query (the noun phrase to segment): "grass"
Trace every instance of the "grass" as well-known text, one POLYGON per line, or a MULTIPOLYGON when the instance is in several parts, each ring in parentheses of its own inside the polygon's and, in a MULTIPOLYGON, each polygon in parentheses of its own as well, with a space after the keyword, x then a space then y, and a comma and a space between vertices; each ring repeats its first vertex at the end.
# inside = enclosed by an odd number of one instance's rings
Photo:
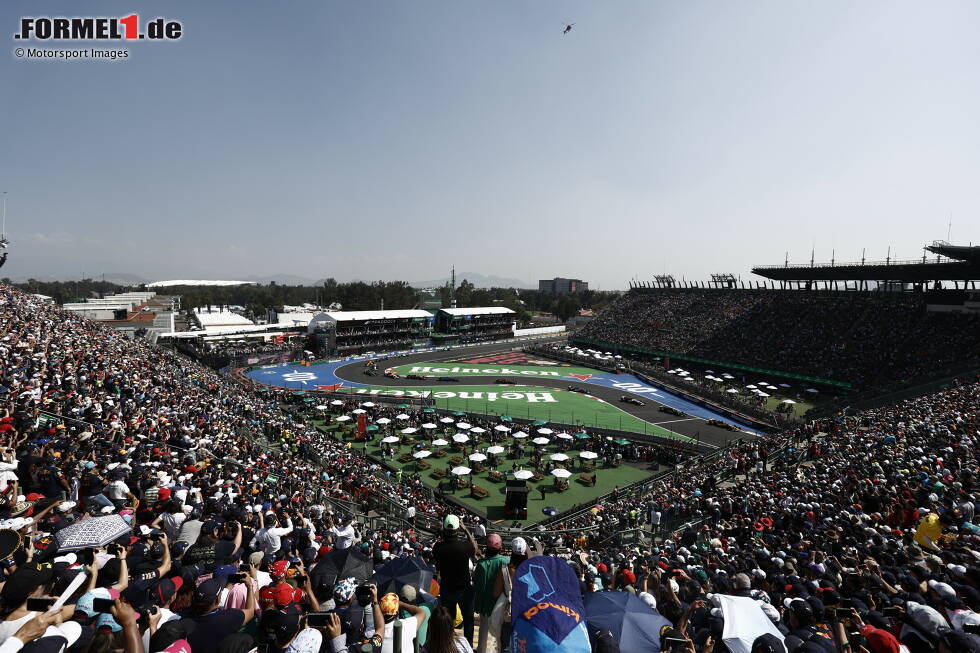
MULTIPOLYGON (((528 496, 528 520, 524 523, 535 523, 546 517, 541 510, 548 505, 561 512, 579 504, 591 502, 597 497, 650 476, 651 471, 625 464, 610 468, 603 467, 600 462, 592 473, 596 474, 596 486, 586 486, 576 480, 580 473, 578 451, 572 450, 567 452, 571 460, 564 463, 573 474, 568 480, 568 489, 562 492, 554 491, 554 476, 546 475, 539 481, 527 480, 528 486, 533 490, 528 496), (543 499, 540 491, 542 487, 545 491, 543 499)), ((475 485, 489 491, 489 497, 478 499, 472 496, 469 489, 458 489, 452 496, 476 510, 485 514, 493 521, 504 520, 504 481, 494 482, 489 479, 489 469, 466 477, 475 485)), ((441 448, 447 452, 446 457, 438 458, 431 456, 425 459, 431 467, 421 472, 423 482, 432 488, 439 487, 440 480, 432 475, 439 468, 450 470, 454 465, 449 459, 456 454, 465 460, 465 465, 472 468, 473 463, 467 460, 467 455, 472 452, 472 446, 467 448, 466 453, 447 445, 441 448)), ((413 452, 412 445, 402 445, 397 448, 394 457, 383 460, 396 469, 403 469, 406 474, 416 472, 416 462, 401 463, 397 458, 403 454, 413 452)), ((355 442, 354 447, 358 450, 364 450, 369 455, 381 460, 381 439, 387 434, 379 430, 371 443, 355 442)), ((523 465, 523 469, 532 469, 527 458, 515 459, 504 453, 498 471, 513 470, 516 465, 523 465)), ((557 452, 557 447, 548 444, 545 449, 549 454, 557 452)), ((450 435, 440 432, 437 437, 451 439, 450 435)), ((535 446, 527 441, 526 451, 530 451, 535 446)), ((440 448, 425 444, 427 449, 434 451, 440 448)), ((502 443, 506 446, 511 440, 502 443)), ((430 442, 426 437, 423 442, 430 442)))
MULTIPOLYGON (((511 417, 579 425, 584 428, 597 427, 675 438, 688 442, 695 440, 645 421, 595 397, 574 392, 549 388, 521 386, 442 386, 405 388, 406 392, 418 392, 431 391, 437 409, 498 416, 506 415, 511 417), (522 398, 505 398, 506 393, 520 393, 522 398), (533 394, 537 401, 529 401, 528 394, 533 394)), ((341 391, 361 395, 366 401, 371 394, 370 390, 378 390, 382 394, 391 394, 402 390, 390 388, 350 388, 341 391)))

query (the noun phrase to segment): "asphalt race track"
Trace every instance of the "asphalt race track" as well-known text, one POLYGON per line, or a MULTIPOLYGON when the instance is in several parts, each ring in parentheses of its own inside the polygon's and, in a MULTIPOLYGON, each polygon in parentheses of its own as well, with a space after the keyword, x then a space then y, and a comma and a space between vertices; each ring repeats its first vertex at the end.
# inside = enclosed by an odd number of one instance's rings
MULTIPOLYGON (((565 389, 570 385, 585 387, 595 396, 647 422, 660 425, 687 437, 698 439, 703 443, 719 447, 735 439, 753 437, 751 433, 740 431, 731 431, 708 424, 705 418, 693 416, 688 402, 662 391, 656 396, 631 393, 623 389, 613 388, 575 379, 563 378, 552 379, 498 374, 493 376, 468 376, 459 380, 466 385, 494 385, 497 378, 513 378, 515 383, 521 385, 565 389), (618 401, 625 394, 634 394, 644 402, 645 406, 638 406, 618 401), (680 417, 659 411, 660 406, 668 404, 685 412, 688 416, 680 417)), ((509 342, 392 357, 378 361, 378 370, 410 364, 445 362, 452 359, 522 350, 520 344, 509 342)), ((379 387, 444 386, 448 391, 461 383, 441 382, 433 378, 421 380, 403 378, 391 379, 380 373, 374 376, 364 374, 367 368, 365 360, 357 360, 337 368, 334 373, 339 379, 353 383, 379 387)), ((698 407, 698 412, 709 413, 705 409, 698 407)))

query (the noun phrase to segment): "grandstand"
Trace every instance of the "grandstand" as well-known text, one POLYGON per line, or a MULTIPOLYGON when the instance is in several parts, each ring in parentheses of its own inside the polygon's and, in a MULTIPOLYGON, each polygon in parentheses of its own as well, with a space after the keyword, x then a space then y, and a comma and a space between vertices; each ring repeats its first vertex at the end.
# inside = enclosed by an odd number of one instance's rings
POLYGON ((494 307, 464 308, 443 308, 436 313, 433 340, 439 344, 456 344, 496 340, 514 337, 515 311, 498 305, 494 307))
POLYGON ((756 266, 753 271, 768 278, 774 286, 738 287, 730 277, 727 283, 673 285, 662 281, 634 284, 631 290, 575 335, 574 342, 622 354, 638 360, 683 361, 700 369, 717 368, 793 380, 837 391, 877 389, 980 368, 980 295, 972 290, 980 272, 976 266, 980 249, 939 243, 928 246, 931 252, 952 258, 935 262, 888 261, 882 264, 756 266))
POLYGON ((416 309, 405 310, 369 311, 327 311, 314 316, 309 323, 308 332, 312 337, 314 350, 321 354, 336 355, 362 353, 368 351, 381 351, 427 345, 430 336, 434 319, 430 312, 416 309))

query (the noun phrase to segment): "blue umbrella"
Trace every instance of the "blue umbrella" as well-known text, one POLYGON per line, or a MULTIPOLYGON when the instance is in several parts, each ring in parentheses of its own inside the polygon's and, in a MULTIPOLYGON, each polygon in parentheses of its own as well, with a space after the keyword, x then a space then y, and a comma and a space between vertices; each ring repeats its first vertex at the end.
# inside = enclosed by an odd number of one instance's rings
POLYGON ((660 631, 662 626, 671 625, 670 621, 648 606, 634 594, 624 591, 586 593, 584 602, 586 613, 586 621, 590 628, 596 630, 608 629, 619 643, 621 653, 660 653, 660 631))
POLYGON ((388 592, 398 593, 404 585, 409 585, 420 591, 430 592, 434 569, 420 558, 412 556, 391 559, 376 570, 371 582, 377 585, 379 595, 388 592))

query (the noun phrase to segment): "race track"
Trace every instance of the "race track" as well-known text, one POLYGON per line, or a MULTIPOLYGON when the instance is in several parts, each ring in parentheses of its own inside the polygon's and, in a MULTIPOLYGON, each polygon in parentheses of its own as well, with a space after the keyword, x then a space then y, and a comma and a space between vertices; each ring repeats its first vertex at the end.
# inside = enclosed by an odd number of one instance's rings
MULTIPOLYGON (((330 390, 362 386, 404 388, 423 386, 451 391, 460 386, 496 386, 495 380, 502 377, 520 385, 565 390, 570 386, 587 388, 591 395, 639 419, 711 446, 720 447, 735 439, 752 437, 752 433, 739 424, 739 431, 730 431, 707 423, 707 419, 720 419, 732 423, 711 411, 656 388, 652 388, 630 374, 614 374, 598 370, 585 375, 580 367, 567 367, 568 377, 560 364, 539 360, 536 369, 542 369, 541 365, 549 365, 552 376, 533 376, 531 372, 510 374, 503 372, 529 368, 492 362, 520 358, 521 343, 507 342, 395 356, 375 356, 379 371, 406 366, 422 366, 436 369, 471 368, 478 363, 460 361, 487 361, 497 373, 485 376, 473 375, 459 376, 459 382, 439 381, 436 377, 423 379, 389 378, 380 373, 373 375, 367 374, 367 359, 315 363, 310 367, 286 366, 249 371, 246 375, 261 383, 283 387, 330 390), (624 395, 633 395, 645 403, 642 407, 619 401, 624 395), (676 416, 660 411, 661 406, 669 406, 685 412, 686 416, 676 416), (297 382, 301 377, 309 380, 297 382)), ((497 386, 503 391, 509 386, 497 386)))

